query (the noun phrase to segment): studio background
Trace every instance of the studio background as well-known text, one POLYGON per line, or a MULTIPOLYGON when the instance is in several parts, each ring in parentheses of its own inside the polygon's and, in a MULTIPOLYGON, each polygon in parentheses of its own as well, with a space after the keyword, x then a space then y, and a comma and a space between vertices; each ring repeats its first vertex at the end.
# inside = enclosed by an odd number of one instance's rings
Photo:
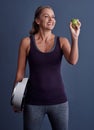
MULTIPOLYGON (((41 5, 48 5, 52 6, 55 12, 57 21, 55 29, 52 31, 57 35, 66 37, 70 40, 71 40, 70 36, 69 25, 71 18, 79 18, 82 24, 81 31, 79 38, 79 60, 77 64, 78 65, 73 66, 68 64, 64 58, 63 57, 62 66, 62 74, 65 86, 65 88, 69 102, 70 111, 69 124, 69 130, 94 130, 94 78, 94 62, 93 58, 94 46, 94 28, 93 30, 94 24, 94 1, 92 0, 78 0, 80 1, 72 0, 15 0, 17 1, 9 0, 1 0, 0 3, 0 130, 22 130, 23 126, 22 113, 18 114, 13 112, 11 107, 10 104, 10 99, 12 87, 15 76, 17 64, 18 50, 20 42, 20 40, 24 37, 29 36, 29 32, 31 28, 33 20, 34 12, 37 7, 41 5)), ((42 127, 42 130, 51 130, 51 127, 47 117, 45 117, 42 127)), ((28 67, 27 65, 26 72, 26 76, 28 76, 28 67)))

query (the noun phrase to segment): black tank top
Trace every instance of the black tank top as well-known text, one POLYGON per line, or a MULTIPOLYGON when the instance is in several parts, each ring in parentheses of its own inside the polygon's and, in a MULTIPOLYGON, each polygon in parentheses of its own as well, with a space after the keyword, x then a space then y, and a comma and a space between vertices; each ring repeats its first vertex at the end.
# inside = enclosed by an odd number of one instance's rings
POLYGON ((36 45, 35 42, 35 40, 33 34, 30 38, 31 40, 30 47, 30 51, 28 57, 29 68, 30 72, 29 79, 30 85, 28 87, 26 97, 26 102, 27 104, 40 105, 50 105, 55 104, 62 103, 68 100, 67 99, 64 89, 64 86, 61 75, 61 62, 63 54, 63 53, 60 47, 59 37, 56 37, 55 35, 54 46, 51 50, 51 51, 44 53, 39 50, 36 45))

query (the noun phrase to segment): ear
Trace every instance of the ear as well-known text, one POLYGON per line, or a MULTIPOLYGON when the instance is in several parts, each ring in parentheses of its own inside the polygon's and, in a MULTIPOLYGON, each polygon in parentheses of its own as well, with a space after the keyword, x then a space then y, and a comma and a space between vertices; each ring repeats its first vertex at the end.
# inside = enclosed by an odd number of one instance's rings
POLYGON ((40 24, 40 20, 38 19, 39 18, 35 19, 35 22, 39 25, 40 24))

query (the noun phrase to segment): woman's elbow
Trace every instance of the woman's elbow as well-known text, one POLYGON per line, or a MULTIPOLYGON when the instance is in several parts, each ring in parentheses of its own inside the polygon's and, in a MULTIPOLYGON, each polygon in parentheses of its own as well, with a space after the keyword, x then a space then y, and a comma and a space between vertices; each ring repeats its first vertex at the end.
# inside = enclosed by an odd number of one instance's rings
POLYGON ((67 61, 70 63, 68 64, 75 65, 78 63, 78 62, 78 58, 74 60, 71 60, 67 61))
POLYGON ((17 74, 16 77, 15 82, 21 82, 23 79, 24 75, 22 74, 17 74))

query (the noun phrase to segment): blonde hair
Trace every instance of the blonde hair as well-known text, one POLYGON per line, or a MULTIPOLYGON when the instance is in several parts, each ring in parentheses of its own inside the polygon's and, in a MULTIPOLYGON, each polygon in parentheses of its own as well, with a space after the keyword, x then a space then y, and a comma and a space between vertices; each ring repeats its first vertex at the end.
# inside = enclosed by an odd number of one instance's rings
POLYGON ((52 9, 53 11, 52 7, 48 6, 40 6, 36 9, 35 13, 34 20, 32 24, 32 28, 29 33, 30 35, 34 34, 33 35, 37 33, 38 33, 39 29, 39 25, 37 24, 35 20, 37 19, 35 18, 39 18, 40 15, 45 8, 52 9))

